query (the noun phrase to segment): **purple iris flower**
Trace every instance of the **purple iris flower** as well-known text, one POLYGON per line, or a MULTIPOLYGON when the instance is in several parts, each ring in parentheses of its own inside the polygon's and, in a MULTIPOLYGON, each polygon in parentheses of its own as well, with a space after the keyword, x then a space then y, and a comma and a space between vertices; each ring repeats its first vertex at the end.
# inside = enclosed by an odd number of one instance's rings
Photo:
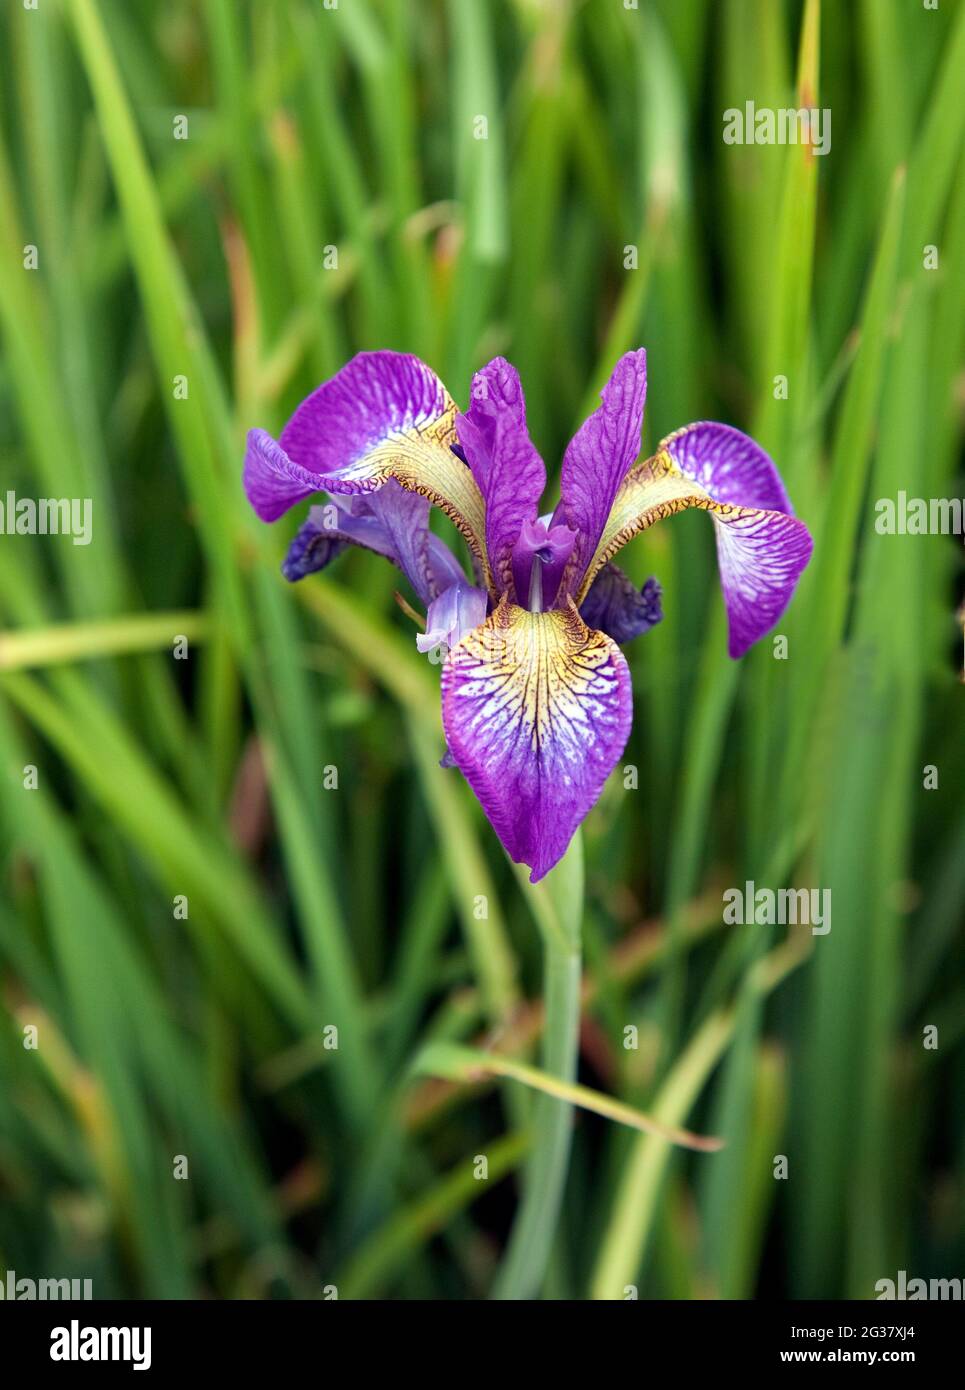
POLYGON ((404 571, 429 614, 419 649, 448 646, 442 673, 442 717, 450 760, 464 773, 511 858, 529 866, 535 883, 560 859, 625 748, 633 714, 630 672, 619 645, 660 621, 660 589, 652 578, 639 590, 612 561, 617 551, 641 530, 683 508, 702 508, 714 522, 732 658, 739 657, 778 621, 811 554, 813 539, 793 511, 773 462, 753 440, 730 426, 706 422, 689 425, 663 440, 652 457, 638 461, 646 388, 646 353, 641 349, 622 356, 602 394, 602 404, 582 425, 563 455, 560 502, 549 516, 538 511, 546 480, 544 464, 527 432, 523 394, 516 369, 498 357, 474 376, 469 410, 462 414, 437 376, 417 357, 385 351, 359 354, 301 404, 276 442, 262 430, 250 431, 244 470, 246 493, 259 517, 270 522, 310 494, 328 493, 325 503, 311 509, 282 566, 291 581, 323 568, 347 545, 360 545, 386 556, 404 571), (471 552, 472 579, 429 526, 430 503, 439 506, 460 530, 471 552))

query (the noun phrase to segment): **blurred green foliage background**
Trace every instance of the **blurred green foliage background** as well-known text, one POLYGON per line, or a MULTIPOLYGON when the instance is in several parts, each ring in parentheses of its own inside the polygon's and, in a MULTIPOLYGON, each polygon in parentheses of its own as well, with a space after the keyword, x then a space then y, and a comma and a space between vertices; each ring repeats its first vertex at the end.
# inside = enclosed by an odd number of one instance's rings
POLYGON ((93 542, 0 535, 0 1266, 24 1275, 93 1277, 95 1296, 226 1297, 486 1297, 512 1215, 531 1101, 518 1086, 449 1086, 409 1074, 427 1039, 477 1041, 525 1058, 539 1040, 540 946, 529 903, 464 783, 439 767, 438 669, 418 657, 389 566, 359 551, 293 589, 277 573, 295 518, 259 527, 239 488, 245 429, 278 429, 302 396, 362 347, 418 352, 465 405, 472 369, 501 352, 521 370, 532 434, 552 470, 620 351, 649 348, 646 445, 693 418, 719 418, 751 431, 770 451, 816 541, 814 559, 782 624, 787 660, 766 640, 741 664, 729 663, 710 524, 686 514, 633 541, 625 567, 664 583, 666 621, 629 648, 637 712, 624 763, 640 770, 635 791, 617 771, 587 823, 586 1001, 581 1076, 589 1085, 728 1141, 722 1153, 696 1156, 581 1114, 548 1297, 625 1297, 873 1296, 878 1278, 965 1275, 963 1220, 965 749, 961 735, 961 538, 877 535, 876 498, 961 496, 962 352, 965 329, 965 5, 904 0, 639 0, 337 0, 41 0, 35 10, 9 0, 0 19, 0 441, 3 494, 93 499, 93 542), (831 888, 831 933, 721 925, 721 890, 747 881, 831 888), (721 112, 746 103, 831 108, 832 150, 724 144, 721 112))

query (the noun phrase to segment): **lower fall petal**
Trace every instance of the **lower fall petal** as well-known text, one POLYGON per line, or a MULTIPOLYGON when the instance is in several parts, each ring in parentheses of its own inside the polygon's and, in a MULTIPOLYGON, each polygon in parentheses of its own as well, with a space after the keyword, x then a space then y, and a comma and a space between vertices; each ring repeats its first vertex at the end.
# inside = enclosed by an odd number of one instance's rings
POLYGON ((485 548, 485 512, 483 498, 469 469, 454 455, 456 407, 441 381, 427 365, 410 354, 385 351, 360 353, 300 405, 282 432, 279 444, 293 462, 318 475, 318 486, 330 493, 365 493, 377 490, 391 478, 407 490, 423 495, 447 514, 461 532, 488 575, 489 566, 485 548))
POLYGON ((315 475, 291 459, 280 445, 264 429, 253 429, 248 432, 243 472, 243 485, 249 501, 261 521, 271 522, 276 520, 297 503, 322 489, 315 475))
POLYGON ((406 491, 421 495, 446 513, 465 537, 495 596, 485 545, 485 502, 468 466, 451 451, 456 442, 456 405, 434 371, 411 354, 383 351, 360 353, 301 403, 276 442, 261 429, 249 432, 243 480, 251 504, 262 520, 274 521, 297 502, 314 493, 372 494, 394 479, 406 491))
POLYGON ((636 534, 663 518, 690 507, 708 511, 715 525, 720 576, 729 622, 729 655, 736 660, 777 623, 790 601, 797 582, 810 559, 813 543, 807 527, 790 513, 789 504, 773 464, 754 441, 729 427, 703 423, 676 432, 659 446, 656 455, 631 469, 617 492, 608 520, 575 599, 581 607, 595 578, 616 552, 636 534))
POLYGON ((624 749, 633 717, 631 683, 627 663, 613 639, 586 626, 574 606, 540 613, 529 612, 504 600, 486 621, 467 635, 449 654, 442 675, 443 724, 451 755, 471 786, 512 860, 529 865, 532 883, 543 877, 563 855, 574 832, 596 801, 606 780, 624 749))

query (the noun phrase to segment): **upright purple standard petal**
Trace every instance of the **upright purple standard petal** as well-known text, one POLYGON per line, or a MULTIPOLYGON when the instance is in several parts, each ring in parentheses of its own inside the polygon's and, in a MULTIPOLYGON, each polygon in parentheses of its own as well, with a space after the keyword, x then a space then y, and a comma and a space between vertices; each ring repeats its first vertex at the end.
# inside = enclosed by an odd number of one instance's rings
POLYGON ((635 466, 621 484, 602 535, 584 575, 576 601, 582 604, 597 573, 631 537, 661 518, 692 506, 707 511, 715 523, 720 574, 729 620, 729 654, 737 659, 778 621, 811 554, 813 543, 806 526, 790 514, 790 505, 773 463, 754 441, 731 427, 703 422, 676 432, 661 443, 654 457, 635 466))
POLYGON ((244 473, 245 488, 255 509, 263 520, 274 520, 296 502, 313 493, 366 494, 377 491, 391 478, 405 489, 424 496, 448 514, 472 548, 491 588, 485 545, 485 515, 483 498, 469 469, 454 455, 456 406, 443 385, 427 365, 414 356, 390 352, 359 353, 331 379, 320 386, 299 407, 276 443, 262 431, 251 431, 244 473))
POLYGON ((474 791, 512 860, 529 865, 531 881, 536 882, 562 857, 573 834, 594 803, 625 746, 631 724, 632 696, 628 667, 617 645, 605 634, 588 629, 571 603, 565 608, 535 614, 503 600, 493 614, 449 652, 442 676, 443 722, 449 751, 474 791))
POLYGON ((597 546, 618 489, 639 454, 646 393, 646 351, 640 348, 621 357, 602 392, 602 404, 580 427, 564 454, 561 476, 561 500, 554 517, 555 522, 564 522, 578 533, 564 582, 567 592, 574 592, 597 546))
POLYGON ((312 507, 290 546, 281 571, 292 582, 324 568, 349 543, 383 555, 403 571, 422 603, 428 606, 439 593, 464 577, 463 571, 445 543, 429 531, 429 500, 404 490, 392 478, 373 494, 334 495, 323 505, 312 507))
POLYGON ((529 437, 526 424, 524 397, 516 369, 502 358, 496 358, 474 376, 469 410, 455 420, 460 444, 473 476, 485 500, 486 516, 485 529, 487 553, 499 591, 526 603, 527 591, 519 592, 514 585, 512 550, 525 522, 536 520, 539 501, 545 486, 545 466, 529 437))
POLYGON ((621 645, 644 633, 662 620, 661 587, 655 578, 649 578, 640 591, 620 568, 611 562, 605 565, 594 580, 579 611, 581 616, 588 626, 603 631, 621 645))

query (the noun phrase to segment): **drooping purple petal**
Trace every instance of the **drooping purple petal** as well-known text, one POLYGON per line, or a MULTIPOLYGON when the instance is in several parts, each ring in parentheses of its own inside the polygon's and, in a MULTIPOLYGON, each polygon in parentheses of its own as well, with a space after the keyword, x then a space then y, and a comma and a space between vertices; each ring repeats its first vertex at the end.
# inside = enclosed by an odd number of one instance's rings
POLYGON ((525 522, 536 520, 539 501, 545 486, 545 466, 528 435, 523 392, 516 369, 502 358, 495 358, 472 378, 470 409, 455 420, 459 443, 486 504, 486 548, 498 589, 525 604, 527 593, 515 591, 512 557, 513 547, 525 522))
POLYGON ((617 566, 611 562, 605 565, 596 576, 579 611, 581 616, 588 626, 604 632, 621 645, 649 630, 662 620, 661 587, 656 579, 651 576, 639 591, 631 579, 617 566))
POLYGON ((267 522, 275 521, 295 504, 316 492, 323 490, 317 476, 292 461, 276 441, 262 429, 253 429, 248 432, 243 472, 243 484, 248 499, 259 518, 267 522))
POLYGON ((488 599, 485 590, 470 585, 463 579, 450 586, 429 605, 425 633, 416 636, 416 647, 423 654, 443 645, 451 649, 469 632, 483 622, 486 616, 488 599))
POLYGON ((790 513, 790 505, 772 461, 752 440, 730 427, 703 422, 676 432, 660 445, 654 457, 634 467, 621 484, 602 535, 581 582, 576 601, 581 604, 598 572, 629 539, 661 518, 692 506, 709 512, 715 524, 720 575, 729 619, 729 654, 737 659, 781 618, 814 547, 807 527, 790 513))
POLYGON ((667 451, 682 474, 697 483, 718 502, 744 507, 751 507, 792 514, 793 510, 777 468, 766 452, 748 435, 729 425, 706 421, 693 424, 676 431, 661 442, 660 448, 667 451))
POLYGON ((511 553, 512 569, 516 593, 521 603, 527 606, 545 609, 551 607, 555 602, 564 570, 572 551, 576 535, 568 526, 550 523, 552 518, 544 517, 534 521, 528 520, 524 522, 511 553), (533 604, 533 564, 539 565, 538 578, 540 587, 536 596, 538 603, 533 604))
POLYGON ((805 525, 796 520, 779 472, 767 453, 750 437, 733 427, 715 422, 698 422, 675 432, 660 444, 684 477, 691 479, 721 506, 710 510, 715 523, 720 576, 729 619, 729 655, 737 658, 778 622, 811 555, 814 543, 805 525))
POLYGON ((639 349, 621 356, 602 392, 601 405, 580 427, 568 446, 564 456, 561 475, 561 500, 553 520, 564 522, 578 533, 564 581, 567 592, 574 592, 596 548, 620 484, 639 455, 646 393, 646 351, 639 349))
POLYGON ((716 525, 719 570, 729 621, 729 655, 736 660, 777 623, 789 603, 798 579, 809 561, 814 545, 805 524, 781 512, 733 508, 726 511, 712 512, 716 525))
POLYGON ((470 470, 454 455, 456 406, 432 369, 412 355, 389 352, 360 353, 328 381, 322 384, 299 406, 276 443, 262 431, 251 431, 244 473, 245 489, 260 518, 273 521, 296 502, 313 493, 370 494, 394 478, 405 490, 422 495, 446 512, 469 542, 489 580, 483 499, 470 470))
POLYGON ((443 724, 450 753, 469 782, 512 860, 529 865, 531 882, 539 881, 562 856, 573 834, 594 803, 625 746, 631 723, 632 698, 629 672, 624 657, 612 639, 587 627, 573 606, 535 614, 503 601, 487 621, 468 634, 449 654, 442 675, 443 724))
POLYGON ((331 496, 324 505, 313 507, 290 547, 281 571, 292 582, 324 568, 349 543, 383 555, 403 571, 422 603, 428 606, 436 596, 465 575, 446 544, 429 531, 429 500, 405 490, 392 478, 375 493, 331 496))

